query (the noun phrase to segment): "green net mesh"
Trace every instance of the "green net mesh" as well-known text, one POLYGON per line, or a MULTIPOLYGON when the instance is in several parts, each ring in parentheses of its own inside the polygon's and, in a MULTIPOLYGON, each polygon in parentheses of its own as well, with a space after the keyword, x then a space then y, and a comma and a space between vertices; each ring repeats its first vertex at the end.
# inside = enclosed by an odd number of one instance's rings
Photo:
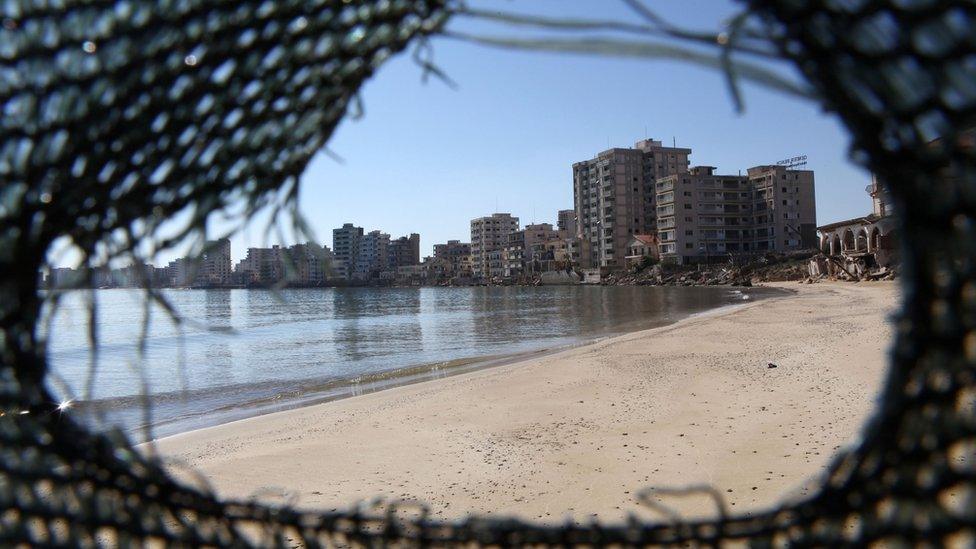
POLYGON ((121 435, 95 434, 54 410, 45 384, 46 360, 37 334, 42 302, 37 275, 53 242, 64 237, 92 258, 119 238, 131 245, 154 235, 160 221, 181 213, 195 220, 242 200, 253 208, 296 194, 298 177, 346 113, 360 85, 387 57, 439 30, 453 7, 447 0, 293 1, 9 0, 0 4, 0 271, 0 323, 0 545, 88 545, 169 544, 310 546, 374 544, 503 545, 628 545, 743 542, 755 545, 976 544, 976 137, 976 4, 970 1, 900 0, 752 0, 749 9, 763 20, 782 57, 792 61, 827 109, 839 115, 851 135, 855 157, 888 184, 900 213, 906 293, 884 394, 857 447, 835 457, 820 489, 802 501, 754 515, 684 523, 630 523, 552 526, 509 520, 471 518, 456 523, 431 520, 422 507, 391 504, 382 511, 300 512, 284 507, 219 500, 203 491, 176 483, 159 464, 140 455, 121 435))

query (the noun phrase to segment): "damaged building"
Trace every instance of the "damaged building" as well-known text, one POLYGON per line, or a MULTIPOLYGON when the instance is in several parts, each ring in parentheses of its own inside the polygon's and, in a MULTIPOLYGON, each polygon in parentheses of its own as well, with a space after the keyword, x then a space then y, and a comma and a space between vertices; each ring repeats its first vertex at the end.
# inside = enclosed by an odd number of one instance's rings
POLYGON ((810 270, 811 276, 845 277, 859 279, 871 273, 884 273, 890 271, 897 263, 897 234, 892 201, 885 188, 873 176, 872 183, 866 189, 872 198, 873 211, 865 216, 828 224, 818 227, 819 245, 822 255, 811 259, 810 270))

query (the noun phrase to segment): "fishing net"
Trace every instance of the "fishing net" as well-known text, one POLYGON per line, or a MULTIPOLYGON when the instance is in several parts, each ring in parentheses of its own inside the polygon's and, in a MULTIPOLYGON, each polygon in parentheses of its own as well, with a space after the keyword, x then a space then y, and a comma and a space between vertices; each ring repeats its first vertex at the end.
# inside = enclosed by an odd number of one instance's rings
MULTIPOLYGON (((750 15, 760 20, 779 57, 792 61, 818 100, 845 123, 856 159, 889 185, 901 220, 905 293, 885 389, 857 447, 835 456, 818 490, 804 500, 758 514, 679 523, 654 522, 554 526, 499 519, 432 520, 421 507, 391 504, 383 511, 304 512, 250 502, 221 501, 202 490, 175 482, 158 463, 139 454, 121 434, 94 434, 51 405, 44 347, 38 335, 43 300, 37 274, 55 241, 67 239, 89 259, 115 256, 158 234, 161 221, 183 215, 189 232, 210 214, 244 201, 246 216, 261 207, 294 201, 298 176, 354 103, 359 85, 388 57, 440 30, 454 5, 446 0, 276 1, 11 0, 0 4, 0 179, 0 323, 0 545, 182 544, 316 546, 396 543, 440 545, 746 543, 756 545, 975 544, 976 540, 976 153, 972 128, 976 122, 976 7, 971 1, 887 0, 751 0, 750 15)), ((183 232, 156 243, 163 248, 187 236, 183 232)))

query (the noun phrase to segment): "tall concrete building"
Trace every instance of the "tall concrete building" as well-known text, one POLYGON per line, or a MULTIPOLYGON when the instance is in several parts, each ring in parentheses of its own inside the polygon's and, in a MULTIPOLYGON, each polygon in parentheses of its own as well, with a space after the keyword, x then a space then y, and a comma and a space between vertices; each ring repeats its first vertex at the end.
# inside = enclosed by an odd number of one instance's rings
POLYGON ((341 227, 333 230, 333 244, 332 249, 334 266, 337 277, 350 279, 356 267, 360 244, 360 241, 364 234, 363 228, 354 226, 352 223, 346 223, 341 227))
POLYGON ((622 268, 625 264, 626 247, 633 234, 646 234, 656 232, 656 183, 658 178, 677 173, 687 173, 690 148, 664 147, 660 141, 646 139, 636 143, 633 149, 615 148, 599 153, 596 158, 573 164, 574 194, 574 207, 580 244, 580 264, 584 267, 622 268))
POLYGON ((374 229, 360 238, 353 277, 360 280, 367 280, 375 277, 378 273, 387 269, 389 264, 390 235, 374 229))
POLYGON ((389 253, 389 267, 395 269, 400 267, 411 266, 420 264, 420 235, 416 233, 412 233, 408 236, 400 237, 390 242, 389 253))
MULTIPOLYGON (((490 278, 489 261, 489 253, 496 251, 502 251, 508 244, 508 235, 518 230, 519 226, 519 219, 507 213, 495 213, 490 216, 473 219, 470 224, 471 240, 472 273, 475 278, 490 278)), ((500 260, 495 261, 501 265, 500 260)))
POLYGON ((816 248, 818 243, 817 234, 814 179, 814 171, 789 169, 780 165, 765 165, 748 168, 748 178, 754 194, 755 232, 755 250, 783 251, 807 248, 816 248))
POLYGON ((724 257, 728 254, 751 250, 753 237, 752 194, 749 190, 748 177, 735 175, 716 175, 714 166, 695 166, 686 173, 669 175, 659 179, 657 186, 657 240, 662 261, 686 263, 724 257))
POLYGON ((230 284, 232 271, 231 244, 228 238, 205 242, 203 253, 200 258, 194 282, 195 286, 221 286, 230 284))
POLYGON ((657 185, 657 233, 661 260, 682 263, 722 260, 733 254, 773 251, 780 252, 816 246, 813 171, 789 170, 782 166, 761 166, 748 169, 748 175, 717 175, 713 166, 695 166, 686 173, 669 175, 659 179, 657 185))

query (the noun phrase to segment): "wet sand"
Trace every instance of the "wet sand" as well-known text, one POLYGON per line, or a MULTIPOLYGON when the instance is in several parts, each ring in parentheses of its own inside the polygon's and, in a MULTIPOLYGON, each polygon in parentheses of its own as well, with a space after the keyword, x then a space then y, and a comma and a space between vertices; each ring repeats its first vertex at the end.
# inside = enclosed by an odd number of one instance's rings
MULTIPOLYGON (((801 496, 838 447, 854 441, 880 390, 898 292, 896 283, 778 284, 798 293, 791 296, 768 299, 521 362, 240 421, 161 439, 155 447, 189 481, 186 468, 200 472, 221 496, 293 503, 304 508, 334 509, 379 497, 425 501, 435 517, 456 518, 467 514, 510 515, 539 520, 617 520, 629 514, 661 518, 661 513, 639 500, 643 489, 708 485, 717 489, 732 512, 759 510, 784 498, 801 496)), ((686 517, 715 515, 715 505, 708 496, 650 496, 686 517)))

